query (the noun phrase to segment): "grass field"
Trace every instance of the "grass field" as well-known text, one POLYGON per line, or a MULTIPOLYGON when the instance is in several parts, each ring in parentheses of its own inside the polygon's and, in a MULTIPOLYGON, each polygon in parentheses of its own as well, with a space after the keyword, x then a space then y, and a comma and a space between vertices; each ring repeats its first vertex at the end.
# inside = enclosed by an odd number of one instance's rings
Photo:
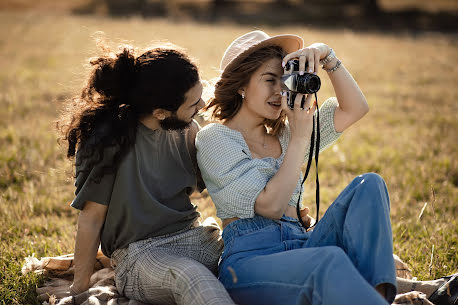
MULTIPOLYGON (((198 61, 203 79, 216 78, 220 58, 227 44, 235 37, 254 28, 249 26, 198 24, 178 20, 168 21, 164 19, 148 20, 134 18, 113 20, 102 16, 89 17, 28 12, 0 11, 0 100, 0 304, 40 304, 35 298, 35 286, 43 279, 33 274, 22 276, 20 270, 26 256, 54 256, 73 252, 77 212, 69 207, 73 194, 72 165, 65 157, 65 149, 57 145, 54 124, 63 101, 78 92, 84 83, 87 59, 98 52, 92 37, 96 31, 103 31, 114 46, 124 41, 144 48, 154 40, 167 39, 187 49, 198 61)), ((412 267, 413 275, 423 280, 458 272, 458 147, 457 143, 458 121, 457 56, 458 42, 456 35, 426 33, 413 36, 402 33, 359 33, 346 30, 322 30, 306 27, 262 27, 269 35, 289 32, 299 34, 308 42, 322 41, 332 46, 358 82, 366 96, 371 109, 368 115, 345 133, 337 143, 320 156, 320 172, 322 212, 355 175, 373 170, 385 178, 391 196, 394 251, 412 267)), ((214 215, 214 208, 206 193, 193 198, 204 217, 214 215)), ((321 101, 332 94, 329 81, 322 74, 324 83, 319 95, 321 101)), ((306 204, 314 207, 314 184, 307 184, 306 204)))

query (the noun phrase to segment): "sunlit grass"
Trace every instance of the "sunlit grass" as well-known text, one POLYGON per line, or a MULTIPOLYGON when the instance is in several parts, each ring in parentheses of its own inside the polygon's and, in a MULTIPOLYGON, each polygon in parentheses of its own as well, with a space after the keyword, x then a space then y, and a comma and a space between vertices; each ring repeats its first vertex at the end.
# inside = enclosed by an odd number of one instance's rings
MULTIPOLYGON (((390 193, 395 252, 412 267, 414 275, 421 279, 434 278, 458 271, 457 187, 458 183, 457 109, 458 91, 456 87, 458 68, 454 62, 458 41, 454 35, 426 34, 418 35, 357 33, 345 30, 325 31, 303 27, 262 28, 271 35, 289 32, 301 35, 308 42, 322 41, 332 46, 363 89, 371 108, 369 114, 342 136, 337 145, 323 153, 320 158, 322 213, 354 176, 371 170, 385 177, 390 193), (419 215, 426 201, 426 208, 420 220, 419 215)), ((19 271, 25 257, 33 254, 37 257, 58 255, 73 252, 77 212, 68 207, 74 193, 71 163, 65 159, 65 150, 57 145, 54 126, 62 101, 77 92, 84 82, 86 60, 97 52, 91 36, 97 31, 102 30, 113 44, 126 41, 145 48, 151 41, 167 39, 186 48, 199 62, 202 78, 209 79, 217 76, 220 57, 228 43, 235 37, 254 28, 245 26, 196 24, 185 22, 134 18, 114 20, 103 17, 54 16, 0 12, 3 25, 0 29, 0 194, 0 304, 39 304, 34 298, 34 288, 40 278, 34 275, 22 276, 19 271)), ((194 196, 203 217, 214 215, 214 209, 208 196, 194 196)), ((332 94, 329 81, 322 74, 324 82, 319 95, 320 102, 332 94)), ((314 207, 314 183, 307 182, 306 206, 314 207)))

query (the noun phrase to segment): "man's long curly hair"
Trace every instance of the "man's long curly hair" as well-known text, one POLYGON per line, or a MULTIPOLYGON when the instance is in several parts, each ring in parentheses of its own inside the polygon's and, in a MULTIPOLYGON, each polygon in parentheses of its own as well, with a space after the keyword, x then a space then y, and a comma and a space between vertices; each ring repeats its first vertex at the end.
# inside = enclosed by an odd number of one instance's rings
POLYGON ((62 135, 60 139, 68 143, 67 157, 72 159, 80 148, 84 148, 77 158, 79 163, 86 160, 90 163, 84 165, 85 170, 90 170, 104 158, 105 150, 110 147, 116 150, 112 160, 94 176, 96 180, 100 180, 104 174, 115 172, 120 162, 135 142, 139 119, 152 114, 154 109, 163 109, 175 112, 184 102, 186 92, 194 86, 199 80, 197 67, 183 52, 173 48, 155 48, 147 51, 136 58, 133 48, 126 46, 117 54, 111 54, 102 56, 89 61, 92 66, 87 84, 79 96, 69 100, 66 108, 57 124, 58 129, 62 135))

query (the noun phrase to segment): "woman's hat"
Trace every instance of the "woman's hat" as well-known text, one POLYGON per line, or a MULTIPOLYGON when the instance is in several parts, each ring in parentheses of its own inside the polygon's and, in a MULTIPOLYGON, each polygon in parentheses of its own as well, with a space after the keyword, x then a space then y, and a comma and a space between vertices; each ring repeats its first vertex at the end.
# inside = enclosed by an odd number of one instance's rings
POLYGON ((220 64, 220 68, 223 73, 227 69, 229 69, 238 64, 255 51, 268 46, 279 46, 287 53, 293 52, 303 47, 303 39, 299 36, 287 34, 270 37, 269 35, 262 31, 256 30, 243 35, 234 40, 226 50, 220 64))

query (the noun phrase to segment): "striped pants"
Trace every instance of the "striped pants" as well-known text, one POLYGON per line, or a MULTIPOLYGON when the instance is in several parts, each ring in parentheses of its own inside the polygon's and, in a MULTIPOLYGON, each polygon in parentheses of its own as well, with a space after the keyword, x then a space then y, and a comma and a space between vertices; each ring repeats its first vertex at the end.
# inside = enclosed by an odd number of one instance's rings
POLYGON ((234 304, 226 290, 216 277, 218 262, 223 245, 220 235, 220 230, 216 224, 203 226, 196 222, 191 228, 171 234, 139 241, 132 243, 126 248, 116 250, 111 257, 112 265, 115 270, 115 282, 119 293, 131 299, 155 305, 166 304, 195 305, 206 304, 218 305, 223 304, 234 304))

